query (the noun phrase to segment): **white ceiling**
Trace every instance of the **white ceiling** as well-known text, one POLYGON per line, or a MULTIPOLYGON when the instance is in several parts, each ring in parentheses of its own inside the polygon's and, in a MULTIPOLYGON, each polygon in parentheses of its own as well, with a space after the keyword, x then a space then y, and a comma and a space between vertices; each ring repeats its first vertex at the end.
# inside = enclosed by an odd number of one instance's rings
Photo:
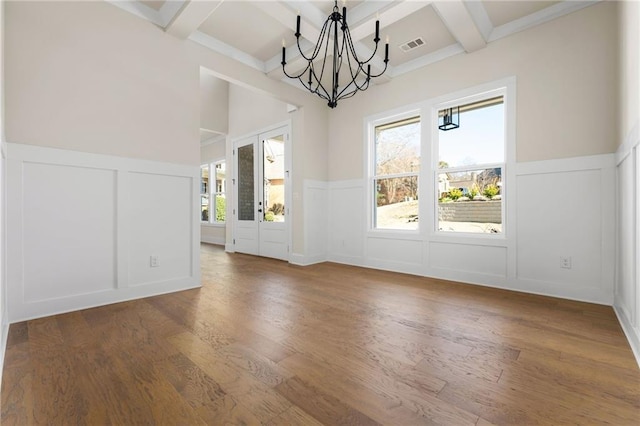
MULTIPOLYGON (((380 20, 381 43, 390 37, 390 58, 388 70, 377 82, 383 82, 402 74, 458 54, 470 53, 483 48, 489 43, 530 27, 552 20, 590 5, 599 1, 521 1, 453 0, 440 1, 408 0, 347 0, 347 20, 358 51, 371 53, 374 47, 373 38, 376 17, 380 20), (426 44, 408 52, 402 52, 399 45, 421 36, 426 44)), ((287 71, 295 71, 297 52, 294 33, 297 13, 301 14, 301 41, 310 46, 315 43, 321 27, 334 6, 333 0, 265 0, 259 1, 237 0, 203 0, 133 1, 107 0, 111 3, 152 22, 176 37, 187 38, 268 74, 271 78, 291 81, 283 76, 281 63, 281 46, 284 39, 287 47, 287 71)), ((383 65, 384 47, 379 46, 374 71, 383 65)), ((337 4, 342 7, 342 0, 337 4)))

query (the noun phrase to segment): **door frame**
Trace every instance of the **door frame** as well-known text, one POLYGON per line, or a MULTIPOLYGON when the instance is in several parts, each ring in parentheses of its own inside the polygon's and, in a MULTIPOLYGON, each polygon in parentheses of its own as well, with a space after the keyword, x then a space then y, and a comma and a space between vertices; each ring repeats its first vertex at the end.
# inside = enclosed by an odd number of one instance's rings
POLYGON ((292 250, 292 227, 294 211, 292 204, 293 202, 293 185, 292 148, 293 140, 291 120, 286 120, 251 132, 238 137, 235 137, 230 140, 230 148, 231 156, 227 160, 227 168, 230 164, 232 168, 232 202, 228 205, 227 217, 231 217, 231 238, 226 241, 230 241, 226 248, 226 252, 235 252, 235 239, 237 232, 236 225, 237 201, 237 189, 236 184, 238 180, 235 152, 235 146, 238 143, 254 137, 258 143, 260 135, 274 131, 283 128, 288 137, 285 141, 285 224, 286 242, 288 249, 285 261, 291 262, 292 250))

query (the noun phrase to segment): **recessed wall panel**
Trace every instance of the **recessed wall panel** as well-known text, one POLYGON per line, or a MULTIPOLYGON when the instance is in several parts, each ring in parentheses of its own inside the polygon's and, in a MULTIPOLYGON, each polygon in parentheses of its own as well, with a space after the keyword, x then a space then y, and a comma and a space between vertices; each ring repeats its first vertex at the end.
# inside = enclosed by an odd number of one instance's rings
POLYGON ((506 277, 506 255, 507 251, 506 247, 463 244, 453 243, 431 242, 429 245, 429 266, 434 269, 444 269, 444 270, 465 272, 502 277, 506 277))
POLYGON ((128 229, 129 285, 133 286, 165 280, 188 277, 192 276, 191 265, 192 250, 191 233, 194 216, 192 195, 193 179, 187 177, 133 172, 128 174, 128 191, 129 220, 128 229), (157 266, 151 266, 151 256, 157 257, 157 266))
POLYGON ((24 162, 23 167, 23 187, 24 297, 26 303, 114 289, 116 280, 115 251, 115 171, 71 166, 24 162))
POLYGON ((517 177, 517 278, 548 282, 554 282, 561 286, 598 287, 602 285, 602 264, 598 261, 602 256, 602 200, 600 193, 604 190, 616 191, 614 188, 603 188, 600 170, 579 170, 575 171, 522 175, 517 177), (569 263, 563 266, 562 259, 567 259, 569 263))
POLYGON ((369 261, 375 263, 376 258, 386 263, 390 262, 395 263, 420 265, 423 257, 422 242, 418 240, 413 240, 378 238, 369 237, 367 240, 367 251, 369 261))

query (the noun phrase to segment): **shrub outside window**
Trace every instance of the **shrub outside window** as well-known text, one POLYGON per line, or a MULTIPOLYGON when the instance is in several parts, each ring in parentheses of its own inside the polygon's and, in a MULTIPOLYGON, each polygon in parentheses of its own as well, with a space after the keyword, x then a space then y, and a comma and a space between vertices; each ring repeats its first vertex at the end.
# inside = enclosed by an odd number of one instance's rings
POLYGON ((421 136, 420 117, 414 116, 409 118, 379 125, 374 127, 374 163, 375 171, 372 182, 375 199, 375 205, 373 219, 373 227, 377 229, 412 230, 418 230, 418 178, 421 164, 420 157, 421 136))

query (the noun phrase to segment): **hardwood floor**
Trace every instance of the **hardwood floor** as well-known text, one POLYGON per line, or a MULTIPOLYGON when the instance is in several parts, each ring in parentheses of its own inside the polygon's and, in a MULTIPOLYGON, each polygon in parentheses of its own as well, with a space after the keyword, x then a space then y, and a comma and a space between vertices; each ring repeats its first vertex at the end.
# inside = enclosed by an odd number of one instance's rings
POLYGON ((217 246, 201 245, 203 288, 15 324, 11 325, 3 375, 1 419, 3 425, 62 424, 273 425, 402 425, 425 424, 460 425, 595 424, 636 425, 640 420, 640 371, 611 307, 607 307, 327 263, 306 268, 272 260, 238 254, 230 255, 217 246))

